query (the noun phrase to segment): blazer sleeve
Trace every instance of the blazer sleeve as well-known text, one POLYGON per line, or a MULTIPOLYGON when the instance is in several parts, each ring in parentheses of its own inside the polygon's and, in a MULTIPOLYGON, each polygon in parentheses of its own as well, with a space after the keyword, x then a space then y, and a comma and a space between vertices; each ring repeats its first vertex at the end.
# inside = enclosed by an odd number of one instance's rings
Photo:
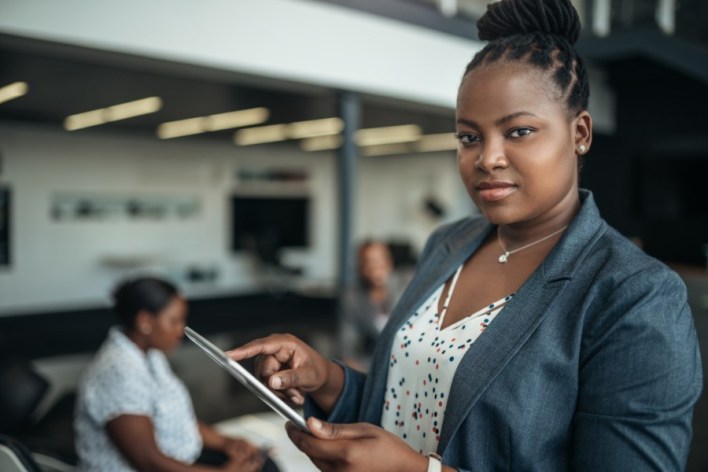
POLYGON ((339 361, 335 361, 344 369, 345 377, 343 390, 332 411, 329 415, 308 397, 305 404, 304 413, 305 418, 312 416, 329 422, 342 424, 347 423, 355 423, 358 419, 359 411, 366 378, 365 374, 349 367, 339 361))
POLYGON ((578 402, 574 422, 571 456, 571 471, 622 471, 626 470, 683 471, 690 446, 692 411, 702 389, 702 369, 694 323, 688 304, 685 285, 676 274, 664 268, 653 267, 636 273, 617 285, 607 296, 596 320, 592 322, 581 350, 578 402))

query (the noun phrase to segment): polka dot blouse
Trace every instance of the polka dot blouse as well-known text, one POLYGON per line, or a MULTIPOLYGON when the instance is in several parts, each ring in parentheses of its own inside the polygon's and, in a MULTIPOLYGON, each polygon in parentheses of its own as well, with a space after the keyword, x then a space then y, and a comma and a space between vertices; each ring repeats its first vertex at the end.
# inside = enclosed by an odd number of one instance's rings
POLYGON ((396 334, 390 357, 386 391, 382 413, 382 426, 387 430, 396 434, 421 454, 436 452, 444 419, 448 395, 454 374, 460 361, 467 350, 499 313, 513 294, 494 303, 441 330, 440 325, 460 270, 458 269, 442 313, 438 313, 438 305, 444 286, 439 287, 402 326, 396 334))
POLYGON ((125 472, 134 470, 109 437, 106 428, 108 422, 121 415, 136 415, 148 417, 152 424, 157 445, 165 455, 181 462, 194 463, 202 449, 202 440, 189 394, 185 386, 172 371, 164 354, 156 349, 150 349, 146 354, 119 329, 113 327, 85 373, 79 389, 75 417, 76 445, 80 461, 78 471, 98 471, 125 472))

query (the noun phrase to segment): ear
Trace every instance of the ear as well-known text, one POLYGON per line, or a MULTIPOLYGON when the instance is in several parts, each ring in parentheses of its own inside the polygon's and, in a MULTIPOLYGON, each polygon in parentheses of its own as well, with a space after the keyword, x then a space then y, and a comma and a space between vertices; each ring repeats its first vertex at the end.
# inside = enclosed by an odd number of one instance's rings
POLYGON ((152 332, 154 324, 155 317, 151 314, 145 310, 140 310, 137 315, 135 321, 135 325, 134 327, 137 332, 144 335, 148 335, 152 332))
POLYGON ((583 110, 573 119, 574 133, 575 151, 577 155, 582 155, 587 153, 590 149, 592 141, 592 118, 587 110, 583 110))

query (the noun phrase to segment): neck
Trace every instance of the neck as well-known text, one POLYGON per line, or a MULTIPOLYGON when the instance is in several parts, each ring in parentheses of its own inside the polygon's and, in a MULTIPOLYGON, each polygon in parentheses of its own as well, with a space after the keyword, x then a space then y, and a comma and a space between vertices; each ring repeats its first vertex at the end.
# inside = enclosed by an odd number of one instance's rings
POLYGON ((144 352, 147 352, 150 347, 149 341, 147 340, 145 336, 135 330, 130 330, 126 332, 126 336, 136 345, 144 352))
POLYGON ((531 245, 536 246, 542 246, 554 241, 560 237, 568 225, 566 224, 553 229, 549 229, 546 233, 535 232, 516 238, 510 238, 506 236, 504 231, 501 226, 498 229, 498 238, 500 243, 504 250, 512 252, 531 245))
POLYGON ((570 224, 573 219, 580 209, 581 204, 577 190, 568 194, 556 207, 560 210, 540 221, 534 220, 498 226, 499 235, 508 250, 513 250, 543 238, 564 227, 570 224))

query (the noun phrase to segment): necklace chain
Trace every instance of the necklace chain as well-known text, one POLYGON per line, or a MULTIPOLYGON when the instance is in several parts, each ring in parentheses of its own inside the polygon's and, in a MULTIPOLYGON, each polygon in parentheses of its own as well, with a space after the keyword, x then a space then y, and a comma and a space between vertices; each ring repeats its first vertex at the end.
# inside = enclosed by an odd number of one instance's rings
POLYGON ((508 261, 509 256, 540 243, 565 230, 569 226, 567 225, 540 239, 516 249, 512 250, 507 250, 502 241, 499 229, 497 231, 498 240, 499 244, 504 252, 499 256, 498 261, 499 263, 504 264, 508 261))

